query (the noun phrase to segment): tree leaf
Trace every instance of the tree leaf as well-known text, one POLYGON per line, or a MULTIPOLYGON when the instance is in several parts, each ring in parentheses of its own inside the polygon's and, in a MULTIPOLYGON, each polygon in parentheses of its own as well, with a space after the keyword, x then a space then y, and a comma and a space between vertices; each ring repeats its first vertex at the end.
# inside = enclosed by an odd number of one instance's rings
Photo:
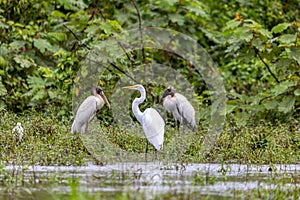
POLYGON ((70 10, 74 11, 83 10, 88 7, 83 1, 84 0, 57 0, 57 2, 63 6, 66 10, 70 10))
POLYGON ((42 99, 46 97, 47 93, 45 90, 42 89, 40 90, 32 97, 31 101, 34 101, 42 99))
POLYGON ((285 92, 291 87, 292 87, 296 84, 295 83, 290 81, 285 81, 287 82, 281 82, 281 83, 277 85, 271 90, 274 95, 276 96, 285 92))
POLYGON ((234 111, 234 109, 238 106, 232 105, 227 105, 226 108, 226 114, 229 114, 234 111))
POLYGON ((63 42, 67 40, 67 35, 65 33, 59 32, 51 32, 47 34, 48 38, 57 42, 63 42))
POLYGON ((224 30, 224 31, 236 28, 237 27, 240 25, 242 21, 232 20, 228 22, 227 22, 225 27, 224 30))
POLYGON ((264 36, 268 38, 272 38, 273 37, 271 32, 265 29, 258 29, 257 32, 258 32, 264 36))
POLYGON ((57 10, 54 10, 51 14, 51 16, 61 18, 65 18, 65 14, 57 10))
POLYGON ((22 47, 26 44, 26 41, 17 40, 15 41, 10 43, 9 45, 14 48, 16 49, 20 49, 22 47))
POLYGON ((295 96, 293 95, 286 95, 288 96, 284 96, 281 102, 279 103, 278 110, 282 112, 287 113, 292 110, 293 107, 295 102, 295 96))
POLYGON ((23 68, 28 68, 32 66, 36 66, 36 65, 32 59, 31 61, 31 59, 24 56, 25 55, 19 54, 21 55, 15 55, 14 58, 13 58, 16 63, 21 64, 19 65, 23 68))
POLYGON ((181 26, 183 25, 185 21, 183 16, 178 14, 169 14, 170 20, 174 23, 176 23, 181 26))
POLYGON ((290 44, 295 42, 296 40, 296 36, 297 38, 296 34, 283 34, 285 35, 281 35, 279 38, 279 42, 285 44, 290 44))
POLYGON ((254 46, 260 51, 262 51, 265 47, 265 45, 264 45, 262 40, 259 38, 255 38, 254 40, 253 38, 252 45, 254 46))
POLYGON ((295 90, 294 93, 295 96, 300 96, 300 89, 299 88, 295 90))
POLYGON ((274 33, 280 33, 286 29, 290 26, 291 26, 291 23, 281 23, 273 27, 271 31, 274 33))
POLYGON ((28 80, 29 88, 30 88, 34 91, 36 91, 42 89, 46 84, 46 80, 43 79, 39 77, 33 76, 29 76, 27 82, 28 80))
MULTIPOLYGON (((0 67, 2 67, 6 66, 6 61, 0 54, 0 67)), ((1 72, 0 75, 2 75, 1 72)))
POLYGON ((289 55, 290 58, 295 60, 298 64, 299 66, 300 64, 300 48, 298 47, 291 47, 289 55))
POLYGON ((263 104, 264 107, 269 110, 274 109, 278 106, 278 101, 276 100, 268 100, 270 101, 265 101, 263 104))
POLYGON ((241 27, 237 28, 234 32, 237 36, 238 38, 247 41, 245 42, 250 42, 250 41, 253 37, 253 35, 250 29, 246 27, 241 27))
POLYGON ((53 53, 58 51, 59 48, 53 46, 47 41, 49 40, 43 39, 34 39, 34 46, 39 49, 41 53, 44 53, 46 49, 51 52, 53 52, 53 53))
POLYGON ((205 12, 203 7, 205 6, 201 5, 201 3, 197 1, 189 1, 189 4, 191 5, 187 5, 183 7, 186 9, 191 13, 193 13, 197 16, 206 17, 208 17, 208 16, 205 12))
POLYGON ((2 83, 2 78, 0 75, 0 96, 3 96, 7 94, 7 91, 5 87, 2 83))

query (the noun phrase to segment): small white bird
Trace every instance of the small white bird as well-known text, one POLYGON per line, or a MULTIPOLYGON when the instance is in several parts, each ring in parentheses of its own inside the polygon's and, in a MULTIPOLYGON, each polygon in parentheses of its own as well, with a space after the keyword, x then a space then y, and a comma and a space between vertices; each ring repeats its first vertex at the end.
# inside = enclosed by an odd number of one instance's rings
POLYGON ((163 102, 163 105, 168 112, 172 113, 174 118, 175 118, 177 124, 178 132, 179 133, 180 124, 186 125, 193 131, 197 130, 196 129, 195 111, 193 107, 190 103, 186 98, 186 97, 178 93, 175 93, 175 89, 171 86, 169 86, 165 91, 160 102, 163 102))
POLYGON ((18 141, 21 142, 23 137, 24 130, 20 122, 18 122, 16 126, 12 129, 12 133, 16 136, 14 137, 18 137, 18 141))
POLYGON ((96 115, 96 112, 103 107, 103 106, 105 102, 110 110, 110 105, 104 93, 100 87, 99 86, 95 86, 93 87, 92 88, 92 95, 86 98, 79 107, 78 109, 73 123, 71 132, 74 134, 75 133, 86 133, 88 130, 88 125, 96 115))
POLYGON ((143 86, 141 85, 136 85, 132 86, 127 86, 122 88, 124 88, 136 90, 140 91, 141 97, 137 98, 135 98, 132 104, 132 110, 137 120, 139 121, 143 128, 145 135, 147 139, 146 154, 148 150, 148 141, 154 146, 156 150, 160 150, 163 148, 164 136, 164 131, 165 123, 164 121, 158 112, 153 108, 147 108, 143 113, 139 108, 139 104, 143 103, 146 98, 146 92, 143 86))

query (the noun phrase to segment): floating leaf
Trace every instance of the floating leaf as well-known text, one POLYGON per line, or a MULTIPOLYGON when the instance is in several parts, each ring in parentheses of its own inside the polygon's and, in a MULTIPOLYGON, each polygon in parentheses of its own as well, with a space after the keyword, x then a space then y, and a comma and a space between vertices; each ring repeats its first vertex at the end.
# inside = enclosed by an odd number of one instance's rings
POLYGON ((274 33, 279 33, 283 31, 289 27, 290 25, 291 27, 291 23, 281 23, 273 27, 271 31, 274 33))

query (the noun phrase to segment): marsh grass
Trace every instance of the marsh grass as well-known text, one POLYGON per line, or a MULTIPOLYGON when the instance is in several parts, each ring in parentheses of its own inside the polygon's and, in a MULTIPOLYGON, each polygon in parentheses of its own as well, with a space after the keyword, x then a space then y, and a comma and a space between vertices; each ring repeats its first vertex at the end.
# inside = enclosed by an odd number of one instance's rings
POLYGON ((1 153, 0 158, 5 164, 24 165, 24 164, 29 165, 33 164, 38 165, 81 165, 85 163, 85 159, 89 157, 86 149, 83 145, 78 135, 74 135, 70 134, 70 122, 63 122, 57 119, 54 114, 46 116, 31 114, 19 116, 15 114, 2 111, 0 114, 1 115, 0 128, 0 137, 1 153), (22 141, 17 141, 16 137, 12 134, 12 130, 17 122, 21 122, 24 129, 24 135, 22 141))
MULTIPOLYGON (((124 129, 113 125, 107 126, 100 126, 95 119, 94 125, 90 127, 93 134, 81 135, 74 135, 70 133, 71 121, 60 120, 55 117, 55 113, 46 114, 31 114, 17 115, 13 113, 2 111, 0 125, 0 137, 1 153, 0 158, 3 163, 19 165, 27 164, 44 165, 83 165, 92 159, 96 160, 101 164, 105 164, 113 159, 119 159, 120 162, 128 158, 121 158, 132 154, 138 154, 140 158, 144 157, 146 141, 141 128, 124 129), (20 143, 12 133, 13 128, 17 122, 21 122, 24 129, 24 134, 23 139, 20 143)), ((262 122, 256 125, 242 126, 238 126, 228 123, 210 151, 206 155, 201 154, 201 148, 204 137, 207 131, 204 129, 199 130, 195 133, 178 135, 175 127, 167 126, 165 132, 165 139, 163 151, 158 153, 158 158, 166 162, 193 163, 203 163, 212 162, 265 164, 278 163, 299 163, 300 157, 300 127, 299 123, 282 124, 278 122, 275 124, 264 123, 262 122)), ((149 144, 149 153, 153 154, 154 148, 149 144)))

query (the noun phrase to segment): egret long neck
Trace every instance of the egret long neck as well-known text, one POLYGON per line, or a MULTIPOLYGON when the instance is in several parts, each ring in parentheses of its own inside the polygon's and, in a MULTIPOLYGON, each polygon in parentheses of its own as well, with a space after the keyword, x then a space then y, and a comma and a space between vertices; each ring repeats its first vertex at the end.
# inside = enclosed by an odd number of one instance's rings
POLYGON ((138 98, 135 98, 132 104, 132 110, 135 116, 140 123, 142 123, 142 116, 143 114, 139 108, 139 104, 141 104, 146 98, 146 93, 144 88, 140 90, 139 90, 141 94, 142 95, 138 98))

